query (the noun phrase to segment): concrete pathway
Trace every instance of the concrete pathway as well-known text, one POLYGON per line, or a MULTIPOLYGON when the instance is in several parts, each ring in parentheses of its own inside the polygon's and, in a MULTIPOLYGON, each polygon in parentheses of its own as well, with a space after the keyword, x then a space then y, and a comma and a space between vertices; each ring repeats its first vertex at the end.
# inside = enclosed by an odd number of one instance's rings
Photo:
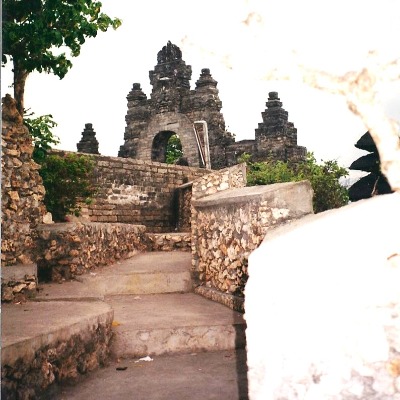
POLYGON ((247 380, 246 353, 244 349, 235 351, 208 352, 187 354, 155 356, 151 357, 153 361, 140 361, 136 359, 123 360, 118 363, 112 363, 109 367, 95 371, 76 386, 60 387, 49 395, 48 399, 61 400, 176 400, 247 400, 247 380))

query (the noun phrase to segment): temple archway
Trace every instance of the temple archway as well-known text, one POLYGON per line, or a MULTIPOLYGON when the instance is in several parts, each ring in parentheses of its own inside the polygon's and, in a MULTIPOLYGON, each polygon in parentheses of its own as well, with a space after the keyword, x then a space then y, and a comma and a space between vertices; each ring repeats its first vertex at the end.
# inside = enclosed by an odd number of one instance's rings
POLYGON ((161 131, 155 135, 152 142, 151 155, 151 161, 163 163, 167 163, 167 151, 168 143, 171 137, 175 136, 177 137, 176 133, 172 131, 161 131))

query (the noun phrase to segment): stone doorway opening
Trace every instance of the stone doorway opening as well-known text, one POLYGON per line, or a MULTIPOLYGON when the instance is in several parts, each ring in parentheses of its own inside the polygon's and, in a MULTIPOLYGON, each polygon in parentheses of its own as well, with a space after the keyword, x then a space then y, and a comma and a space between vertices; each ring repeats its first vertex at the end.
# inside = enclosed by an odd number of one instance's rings
POLYGON ((182 145, 181 141, 179 137, 175 132, 171 131, 161 131, 154 137, 152 145, 151 156, 151 160, 156 162, 172 164, 183 157, 182 145))

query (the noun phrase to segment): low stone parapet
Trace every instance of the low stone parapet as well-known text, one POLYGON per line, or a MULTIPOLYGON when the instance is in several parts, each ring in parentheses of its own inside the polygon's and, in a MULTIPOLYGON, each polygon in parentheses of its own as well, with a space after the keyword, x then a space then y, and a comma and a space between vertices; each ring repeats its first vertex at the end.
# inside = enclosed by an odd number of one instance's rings
POLYGON ((237 307, 240 302, 228 296, 237 296, 243 298, 245 285, 248 277, 247 266, 247 260, 250 253, 257 248, 268 231, 278 226, 312 213, 312 190, 309 181, 301 181, 262 186, 235 188, 219 191, 214 194, 196 199, 192 201, 193 210, 192 215, 192 262, 195 285, 204 287, 212 290, 202 290, 202 294, 216 298, 215 290, 221 292, 225 297, 220 296, 218 301, 233 308, 237 307))
POLYGON ((75 382, 82 376, 98 367, 107 365, 110 358, 110 349, 112 334, 112 324, 114 313, 110 306, 101 301, 76 302, 66 301, 46 301, 42 302, 29 302, 23 305, 8 304, 2 305, 2 355, 1 398, 8 399, 22 399, 31 400, 38 399, 50 391, 55 384, 75 382), (16 330, 15 326, 24 327, 20 330, 16 330))
POLYGON ((148 250, 149 242, 146 233, 146 227, 141 225, 124 224, 120 223, 108 224, 85 222, 63 223, 47 225, 39 225, 37 230, 38 234, 38 250, 39 258, 37 262, 39 280, 50 281, 60 281, 64 279, 70 279, 77 275, 83 274, 97 267, 112 264, 121 259, 130 258, 138 252, 148 250))

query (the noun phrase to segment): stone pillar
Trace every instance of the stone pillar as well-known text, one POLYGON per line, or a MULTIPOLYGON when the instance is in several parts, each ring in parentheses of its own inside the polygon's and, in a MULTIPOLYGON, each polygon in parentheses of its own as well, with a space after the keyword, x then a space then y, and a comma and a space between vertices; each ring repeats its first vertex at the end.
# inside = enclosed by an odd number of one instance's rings
POLYGON ((82 137, 79 143, 77 143, 77 148, 78 152, 92 154, 99 154, 98 148, 99 144, 96 138, 96 134, 93 128, 91 123, 87 123, 83 132, 82 133, 82 137))
POLYGON ((2 300, 9 301, 21 294, 26 290, 32 290, 36 288, 36 264, 35 244, 36 234, 35 230, 38 224, 42 223, 46 210, 43 202, 45 191, 41 178, 38 172, 40 167, 32 160, 33 147, 31 137, 27 128, 23 123, 22 116, 17 112, 15 100, 8 94, 3 98, 2 119, 2 186, 1 253, 2 275, 2 300))

